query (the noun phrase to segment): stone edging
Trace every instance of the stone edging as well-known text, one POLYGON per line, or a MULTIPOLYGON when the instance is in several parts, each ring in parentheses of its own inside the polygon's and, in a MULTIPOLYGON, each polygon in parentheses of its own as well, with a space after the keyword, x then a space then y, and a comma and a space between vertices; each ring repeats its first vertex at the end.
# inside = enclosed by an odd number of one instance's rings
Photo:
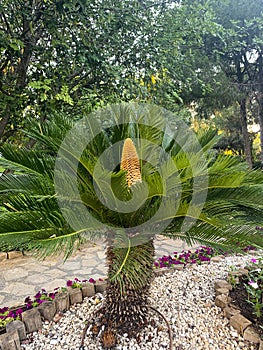
MULTIPOLYGON (((69 309, 71 305, 82 302, 85 297, 91 297, 98 293, 103 293, 106 289, 107 281, 107 277, 103 277, 103 281, 99 281, 94 284, 90 283, 87 283, 80 288, 68 288, 68 290, 64 292, 58 293, 53 301, 46 301, 38 306, 26 311, 22 312, 22 320, 15 320, 6 325, 6 333, 0 335, 0 350, 21 350, 21 342, 26 339, 26 335, 41 329, 43 320, 58 322, 62 316, 62 312, 63 312, 69 309)), ((162 268, 154 269, 154 275, 157 276, 162 275, 168 272, 171 273, 177 270, 181 270, 186 267, 182 264, 178 264, 171 268, 162 268)), ((225 256, 220 256, 216 257, 212 257, 209 262, 203 262, 203 264, 213 262, 218 262, 225 256)), ((16 307, 17 310, 20 307, 16 307)))
MULTIPOLYGON (((235 305, 233 304, 230 296, 229 295, 229 291, 232 290, 232 285, 225 280, 215 280, 215 305, 221 308, 225 317, 229 318, 229 325, 233 327, 245 340, 259 345, 259 350, 263 350, 263 340, 261 340, 259 334, 251 326, 253 322, 250 321, 241 314, 241 310, 235 305)), ((228 277, 232 279, 233 277, 238 283, 238 278, 245 274, 249 274, 247 269, 240 269, 228 273, 228 277)))
POLYGON ((24 256, 23 252, 19 251, 2 252, 0 250, 0 262, 7 260, 9 260, 23 257, 24 256))
MULTIPOLYGON (((88 282, 80 288, 69 288, 64 292, 58 293, 53 301, 47 301, 32 309, 22 312, 22 321, 16 320, 6 325, 6 333, 0 335, 0 350, 21 350, 20 342, 26 339, 26 334, 42 329, 42 320, 58 322, 62 316, 62 312, 68 310, 72 304, 82 303, 84 297, 91 297, 98 293, 102 293, 106 290, 107 278, 103 277, 103 281, 99 281, 94 284, 88 282)), ((215 289, 216 293, 215 304, 221 308, 226 316, 230 319, 230 325, 234 327, 239 333, 243 335, 244 339, 255 343, 259 343, 259 350, 263 350, 263 341, 260 341, 258 334, 251 333, 251 322, 241 315, 237 308, 231 305, 231 301, 228 295, 232 287, 229 283, 224 280, 217 280, 215 283, 215 289), (251 339, 257 339, 257 342, 251 339)), ((182 264, 178 264, 171 268, 158 268, 154 269, 154 275, 157 276, 173 272, 177 270, 182 270, 186 267, 182 264)), ((213 257, 208 261, 201 264, 217 263, 226 257, 223 255, 213 257)), ((235 272, 236 279, 244 273, 244 269, 235 272)))
POLYGON ((21 350, 20 343, 25 340, 27 334, 40 330, 42 327, 42 320, 58 322, 62 315, 62 313, 69 309, 71 305, 82 302, 85 297, 91 297, 98 293, 104 293, 107 283, 106 276, 103 281, 99 281, 94 284, 92 283, 87 283, 82 286, 82 288, 69 288, 65 291, 57 293, 53 301, 46 301, 34 308, 27 310, 22 313, 22 321, 18 320, 14 320, 6 325, 6 333, 0 335, 0 350, 21 350))

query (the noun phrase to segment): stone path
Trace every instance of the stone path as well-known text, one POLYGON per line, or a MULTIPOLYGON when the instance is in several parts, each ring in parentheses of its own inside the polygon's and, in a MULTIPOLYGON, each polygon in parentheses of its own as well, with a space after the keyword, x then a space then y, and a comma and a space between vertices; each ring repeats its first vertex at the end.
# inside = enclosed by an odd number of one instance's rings
MULTIPOLYGON (((23 256, 12 259, 6 259, 0 262, 0 307, 20 305, 27 296, 33 296, 44 287, 47 291, 53 291, 54 288, 65 286, 67 280, 76 278, 83 279, 95 278, 95 280, 106 275, 105 256, 105 246, 103 243, 94 245, 90 243, 81 247, 79 251, 64 263, 62 257, 52 258, 48 258, 43 261, 40 261, 31 256, 23 256)), ((188 249, 185 243, 180 240, 172 240, 158 235, 155 240, 156 257, 172 254, 175 251, 180 251, 188 249)))

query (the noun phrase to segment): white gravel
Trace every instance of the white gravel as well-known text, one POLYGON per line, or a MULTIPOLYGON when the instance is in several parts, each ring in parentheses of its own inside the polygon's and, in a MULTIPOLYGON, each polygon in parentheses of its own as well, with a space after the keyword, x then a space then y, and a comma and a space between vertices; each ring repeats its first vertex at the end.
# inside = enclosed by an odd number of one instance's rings
MULTIPOLYGON (((222 315, 221 309, 214 305, 214 280, 225 278, 231 266, 244 267, 253 256, 244 256, 228 257, 217 263, 194 265, 183 270, 156 277, 151 288, 151 304, 162 312, 169 321, 173 331, 173 350, 256 350, 257 346, 247 342, 228 324, 228 320, 222 315)), ((72 350, 79 349, 84 322, 99 304, 95 304, 99 299, 103 300, 103 295, 96 295, 97 301, 93 298, 86 298, 82 304, 73 306, 64 315, 58 323, 45 323, 41 331, 32 335, 33 342, 29 344, 23 344, 22 348, 26 350, 72 350)), ((113 349, 120 350, 164 350, 169 348, 169 341, 167 329, 164 321, 155 313, 151 313, 152 317, 157 321, 158 327, 148 326, 141 334, 141 341, 139 345, 136 340, 124 336, 118 338, 118 345, 113 349)), ((85 350, 102 350, 98 338, 93 338, 88 331, 85 340, 85 350)))

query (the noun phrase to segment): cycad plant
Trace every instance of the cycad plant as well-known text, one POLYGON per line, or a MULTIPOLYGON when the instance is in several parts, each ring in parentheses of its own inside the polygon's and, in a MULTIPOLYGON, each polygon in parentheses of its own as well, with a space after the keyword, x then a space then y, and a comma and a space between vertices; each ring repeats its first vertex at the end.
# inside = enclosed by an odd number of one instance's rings
POLYGON ((32 150, 3 144, 0 151, 2 155, 0 164, 15 171, 0 177, 1 205, 0 250, 21 249, 33 250, 42 257, 63 251, 66 259, 84 240, 95 240, 99 237, 105 237, 107 246, 108 283, 106 293, 106 300, 99 324, 106 326, 102 338, 105 346, 114 344, 116 332, 134 334, 146 324, 149 307, 148 300, 149 287, 153 276, 154 238, 157 232, 175 239, 181 238, 190 245, 197 242, 219 248, 240 250, 247 245, 263 246, 262 234, 254 228, 263 224, 263 175, 261 171, 250 171, 238 158, 217 153, 213 147, 219 139, 215 131, 200 132, 195 135, 179 118, 156 106, 141 104, 120 104, 95 112, 76 123, 66 116, 54 114, 43 125, 33 122, 28 136, 38 141, 32 150))

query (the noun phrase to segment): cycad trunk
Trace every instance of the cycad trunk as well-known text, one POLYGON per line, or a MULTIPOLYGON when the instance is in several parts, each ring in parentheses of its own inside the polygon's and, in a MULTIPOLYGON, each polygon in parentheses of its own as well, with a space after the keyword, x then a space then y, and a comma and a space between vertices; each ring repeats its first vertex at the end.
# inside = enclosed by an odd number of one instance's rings
MULTIPOLYGON (((108 328, 116 331, 120 334, 127 333, 130 335, 135 335, 147 323, 149 291, 153 274, 154 248, 153 240, 152 239, 144 244, 132 247, 134 253, 138 253, 138 257, 143 255, 143 251, 147 251, 151 255, 152 259, 142 263, 140 262, 139 277, 143 283, 139 288, 132 285, 129 281, 129 276, 124 274, 121 276, 124 287, 124 292, 118 282, 108 280, 106 292, 106 298, 104 318, 104 323, 106 323, 108 328)), ((108 275, 111 276, 112 267, 116 258, 116 248, 108 247, 107 252, 108 275)))

